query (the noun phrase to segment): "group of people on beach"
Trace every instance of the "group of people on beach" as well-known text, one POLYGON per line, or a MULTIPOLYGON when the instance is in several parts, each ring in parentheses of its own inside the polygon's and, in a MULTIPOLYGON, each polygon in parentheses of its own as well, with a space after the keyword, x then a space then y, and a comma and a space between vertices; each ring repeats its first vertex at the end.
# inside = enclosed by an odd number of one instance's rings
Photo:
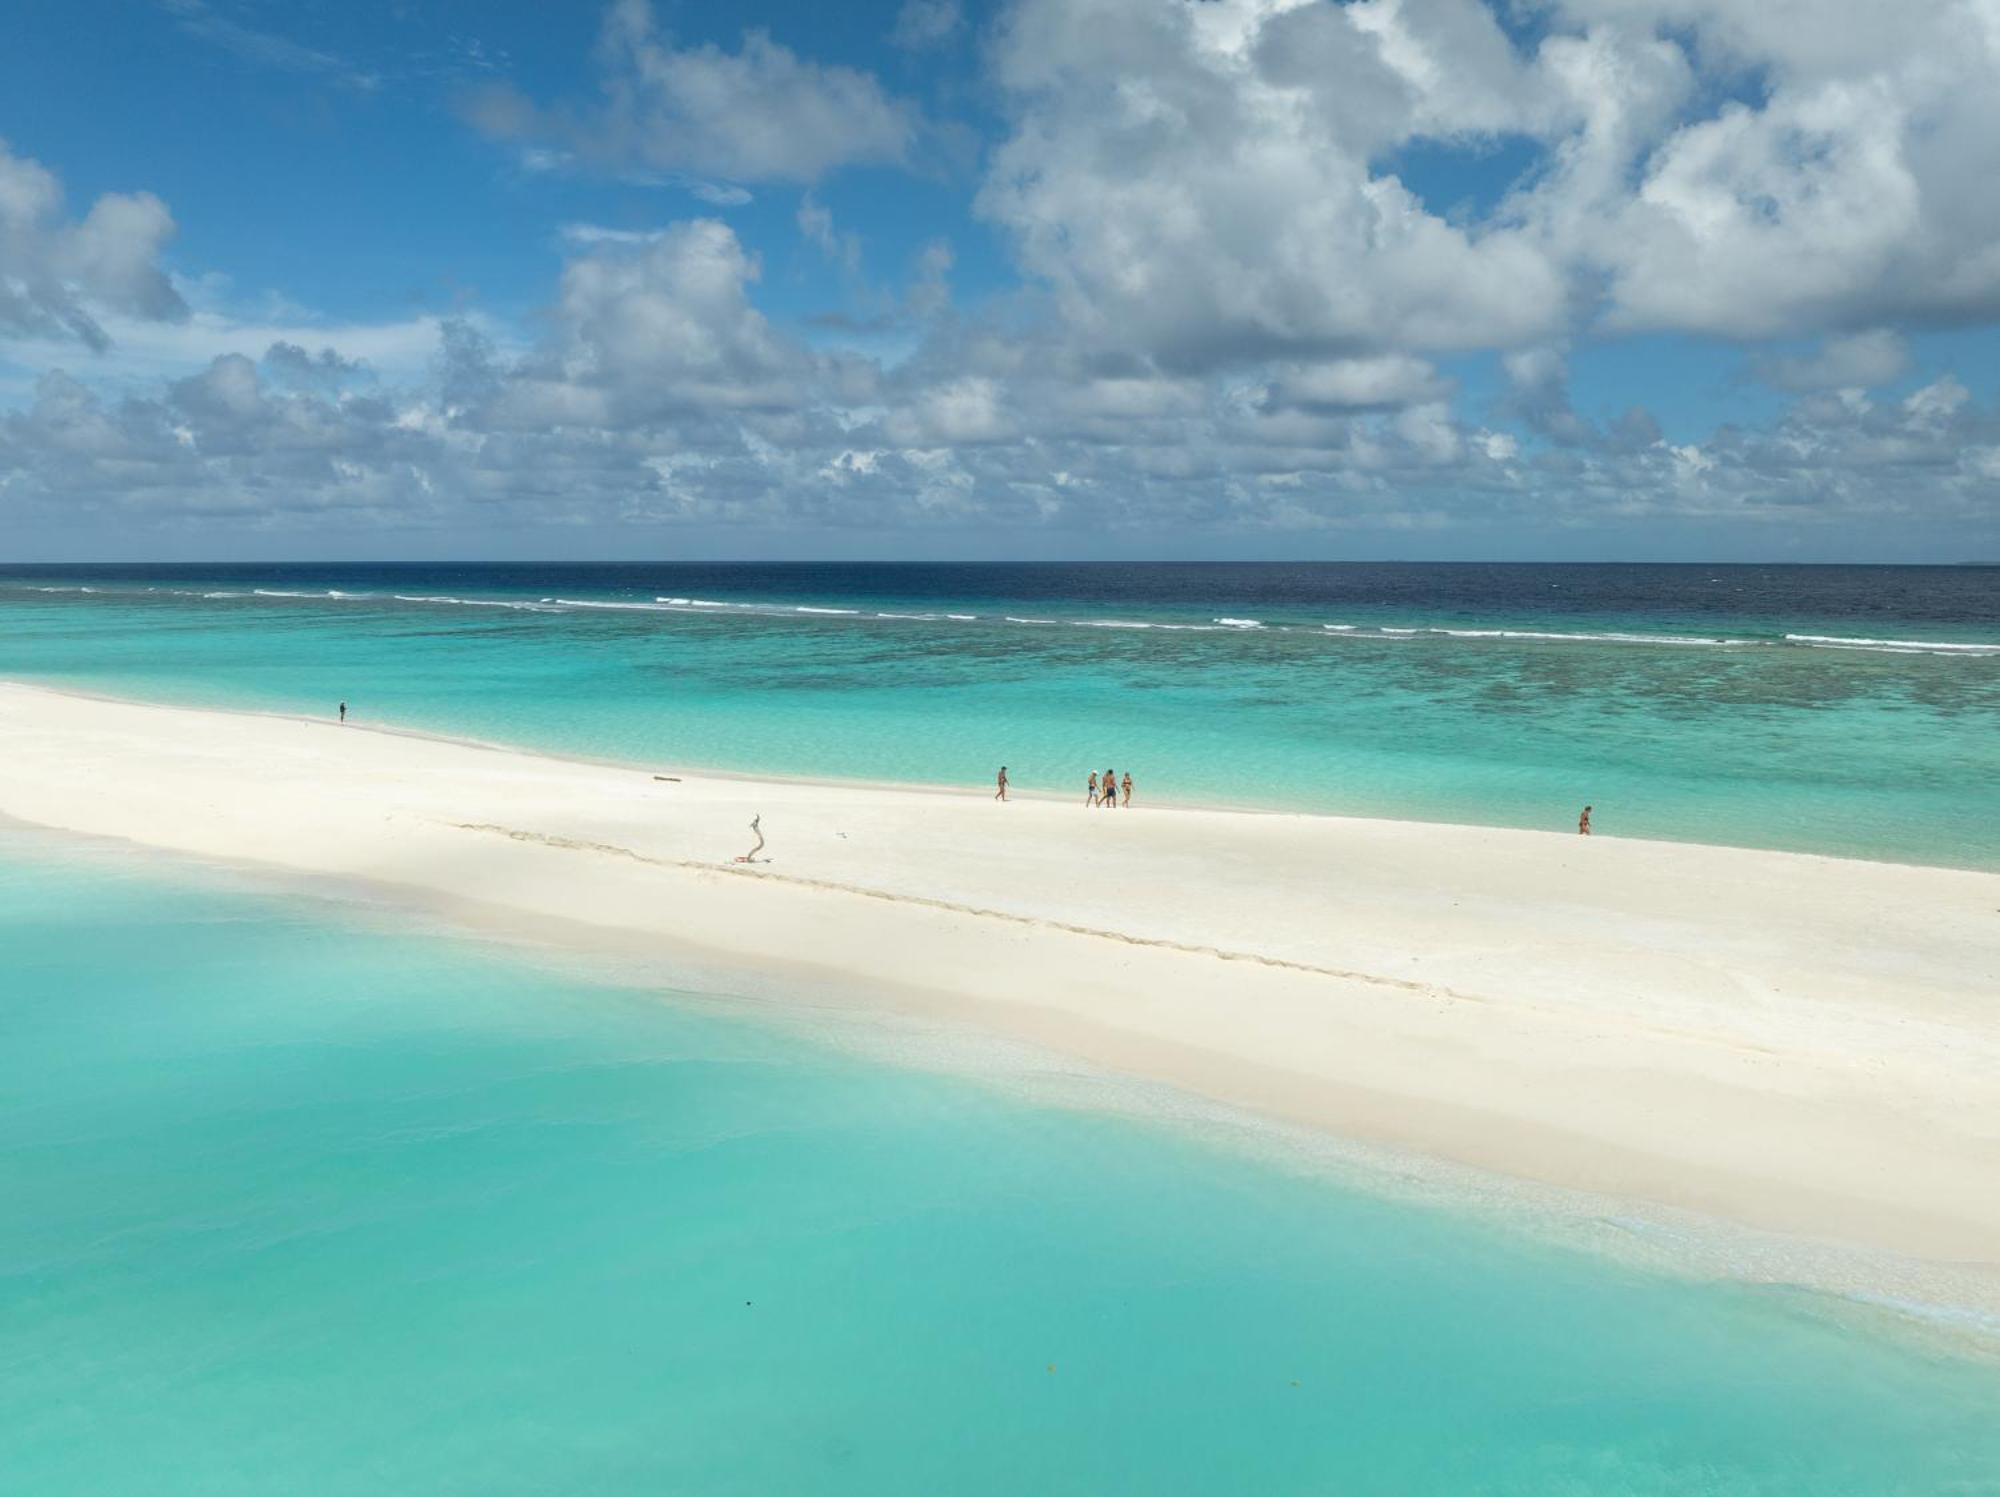
MULTIPOLYGON (((1086 805, 1090 807, 1115 807, 1121 804, 1130 807, 1134 784, 1128 770, 1120 783, 1116 770, 1107 769, 1101 774, 1093 770, 1089 775, 1086 805)), ((995 800, 1008 800, 1009 783, 1007 767, 1001 766, 997 774, 995 800)))
POLYGON ((1094 770, 1089 776, 1086 806, 1114 808, 1121 804, 1120 793, 1122 787, 1122 805, 1130 807, 1133 785, 1129 770, 1125 773, 1121 784, 1115 770, 1105 769, 1101 778, 1094 770))

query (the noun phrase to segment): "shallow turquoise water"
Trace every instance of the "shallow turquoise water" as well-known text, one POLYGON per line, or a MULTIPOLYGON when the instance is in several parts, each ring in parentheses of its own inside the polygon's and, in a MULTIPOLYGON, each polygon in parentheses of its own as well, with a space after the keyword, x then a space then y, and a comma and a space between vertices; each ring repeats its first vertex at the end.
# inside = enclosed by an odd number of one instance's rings
POLYGON ((184 870, 0 831, 0 1490, 29 1494, 921 1494, 1928 1493, 2000 1492, 2000 1371, 1872 1335, 1803 1296, 1672 1282, 1264 1165, 1153 1123, 1037 1107, 997 1089, 892 1067, 721 1011, 396 926, 364 910, 275 898, 184 870))
POLYGON ((0 577, 0 673, 159 700, 328 713, 345 698, 360 720, 661 765, 985 786, 1004 762, 1018 786, 1081 796, 1085 774, 1108 764, 1133 773, 1140 797, 1568 830, 1588 800, 1600 832, 2000 869, 2000 820, 1990 812, 2000 773, 2000 573, 1968 569, 1420 568, 999 568, 292 568, 209 576, 160 568, 0 577))

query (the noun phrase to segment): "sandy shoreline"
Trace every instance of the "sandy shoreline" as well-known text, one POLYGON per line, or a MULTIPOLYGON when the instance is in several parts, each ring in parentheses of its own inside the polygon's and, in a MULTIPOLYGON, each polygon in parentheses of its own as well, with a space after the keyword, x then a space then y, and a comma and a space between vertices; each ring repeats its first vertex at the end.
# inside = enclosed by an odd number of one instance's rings
POLYGON ((1095 814, 1061 801, 873 787, 645 771, 296 718, 143 706, 0 683, 0 814, 33 824, 290 872, 365 880, 509 929, 540 920, 589 929, 632 949, 901 996, 987 1030, 1333 1134, 1525 1180, 1919 1260, 2000 1290, 2000 874, 1537 832, 1183 808, 1095 814), (770 863, 739 867, 751 814, 762 814, 770 863))

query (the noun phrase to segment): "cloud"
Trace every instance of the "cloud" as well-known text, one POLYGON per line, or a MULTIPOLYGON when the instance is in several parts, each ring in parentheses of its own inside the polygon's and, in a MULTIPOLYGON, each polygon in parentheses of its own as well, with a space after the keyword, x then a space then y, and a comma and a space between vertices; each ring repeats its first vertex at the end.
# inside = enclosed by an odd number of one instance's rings
MULTIPOLYGON (((996 41, 996 70, 1013 118, 1009 136, 995 152, 977 207, 1010 236, 1026 269, 1052 287, 1064 316, 1095 344, 1188 370, 1268 358, 1500 347, 1548 336, 1565 316, 1565 287, 1559 264, 1526 232, 1501 224, 1464 230, 1433 213, 1396 177, 1370 165, 1376 149, 1419 128, 1442 128, 1451 113, 1442 85, 1427 94, 1343 7, 1315 6, 1312 11, 1234 0, 1196 6, 1139 0, 1020 0, 996 41), (1287 23, 1287 45, 1274 46, 1270 31, 1287 23)), ((1496 105, 1468 104, 1468 122, 1484 121, 1496 105)))
MULTIPOLYGON (((470 317, 339 328, 296 310, 250 318, 203 299, 181 321, 145 292, 171 221, 140 194, 70 223, 43 169, 0 155, 0 328, 37 385, 0 424, 0 502, 7 516, 105 514, 117 525, 426 526, 463 537, 499 524, 615 535, 630 525, 742 536, 738 551, 834 529, 944 537, 983 528, 1189 550, 1215 537, 1289 553, 1303 536, 1596 533, 1606 527, 1734 526, 1770 547, 1877 531, 2000 538, 2000 412, 1987 385, 1930 366, 1909 383, 1915 329, 1995 320, 1992 97, 1997 22, 1966 2, 1914 0, 1891 21, 1860 1, 1550 0, 1505 26, 1478 0, 1011 0, 990 33, 995 139, 976 206, 1014 255, 1022 283, 993 288, 975 236, 974 296, 955 301, 953 244, 935 237, 909 255, 902 292, 849 288, 855 316, 812 319, 810 339, 770 313, 753 231, 792 254, 783 218, 562 225, 563 266, 529 335, 470 317), (1669 435, 1649 410, 1577 410, 1567 357, 1609 336, 1652 328, 1707 341, 1788 397, 1776 416, 1669 435), (1513 181, 1466 194, 1464 168, 1505 149, 1513 181), (120 350, 78 366, 74 309, 120 350)), ((601 105, 543 106, 515 94, 486 95, 487 127, 556 169, 736 196, 723 179, 800 183, 795 229, 833 262, 859 270, 859 238, 810 186, 845 163, 909 163, 925 124, 868 74, 811 63, 756 32, 735 50, 670 44, 628 3, 606 22, 601 105)))
POLYGON ((1570 410, 1559 355, 1544 352, 1512 361, 1520 420, 1541 442, 1464 421, 1428 365, 1391 359, 1279 367, 1257 382, 1106 369, 1047 333, 949 320, 897 368, 814 353, 771 325, 750 301, 757 266, 725 225, 697 219, 642 245, 594 245, 566 266, 543 343, 511 355, 464 321, 440 324, 428 375, 390 383, 335 356, 279 345, 260 358, 230 354, 145 392, 112 398, 57 370, 44 375, 28 407, 0 417, 0 492, 13 520, 92 517, 130 532, 221 524, 300 532, 357 526, 429 529, 669 526, 760 536, 890 526, 912 536, 990 526, 1184 547, 1207 535, 1284 548, 1296 535, 1531 526, 1535 534, 1614 523, 1724 521, 1788 537, 1895 517, 1989 534, 2000 517, 2000 409, 1946 376, 1890 403, 1851 390, 1804 395, 1768 427, 1725 426, 1698 440, 1669 442, 1642 412, 1600 427, 1570 410))
POLYGON ((682 184, 693 195, 702 201, 716 207, 735 207, 745 205, 753 201, 753 196, 747 189, 731 184, 721 184, 697 180, 691 180, 682 184))
POLYGON ((964 19, 959 0, 905 0, 898 14, 890 35, 891 44, 908 51, 920 51, 941 46, 952 38, 962 27, 964 19))
POLYGON ((950 275, 956 260, 955 252, 949 240, 938 238, 927 241, 918 251, 914 279, 906 298, 909 313, 921 320, 941 315, 950 308, 952 297, 950 275))
POLYGON ((292 388, 330 394, 371 377, 371 373, 364 362, 344 358, 331 347, 322 347, 315 355, 298 344, 280 341, 271 345, 265 352, 262 362, 264 372, 277 382, 292 388))
MULTIPOLYGON (((101 311, 100 332, 108 340, 109 350, 89 371, 94 384, 133 390, 182 376, 229 352, 261 354, 276 343, 332 351, 336 357, 363 365, 383 380, 402 382, 423 375, 437 348, 441 318, 429 314, 386 323, 338 323, 316 319, 303 309, 278 309, 283 315, 272 317, 221 302, 195 306, 183 317, 173 322, 101 311)), ((75 354, 76 339, 48 329, 10 343, 0 339, 0 362, 38 371, 65 365, 75 354)))
POLYGON ((1900 377, 1909 366, 1909 352, 1904 338, 1888 328, 1826 339, 1815 353, 1807 356, 1763 356, 1755 364, 1759 376, 1777 388, 1797 392, 1842 389, 1869 389, 1889 383, 1900 377))
POLYGON ((2000 22, 1970 0, 1919 0, 1896 14, 1852 0, 1757 6, 1742 0, 1555 0, 1537 15, 1539 39, 1517 42, 1479 0, 1208 0, 1200 5, 1133 0, 1016 0, 995 35, 994 71, 1008 125, 977 202, 1071 321, 1100 346, 1191 369, 1269 358, 1525 348, 1605 330, 1687 332, 1741 339, 1852 331, 1902 321, 2000 318, 2000 117, 2000 22), (1442 215, 1397 167, 1412 147, 1472 158, 1506 141, 1532 143, 1536 163, 1500 202, 1442 215))
POLYGON ((1895 8, 1844 0, 1761 5, 1727 0, 1562 0, 1557 15, 1583 31, 1543 44, 1543 58, 1565 57, 1585 126, 1580 142, 1608 134, 1593 116, 1619 115, 1630 98, 1643 116, 1570 156, 1597 162, 1592 172, 1564 168, 1523 199, 1518 209, 1568 245, 1578 264, 1607 276, 1603 320, 1612 328, 1668 329, 1747 338, 1854 329, 1899 320, 2000 316, 2000 201, 1986 188, 2000 168, 2000 25, 1989 7, 1964 0, 1922 0, 1895 8), (1668 71, 1757 81, 1757 98, 1728 97, 1684 115, 1689 87, 1628 86, 1643 66, 1658 74, 1665 48, 1684 53, 1668 71))
POLYGON ((1501 364, 1508 380, 1508 393, 1500 403, 1501 410, 1528 431, 1561 450, 1635 454, 1660 446, 1663 432, 1653 413, 1635 405, 1603 426, 1577 413, 1570 397, 1568 363, 1560 352, 1549 347, 1517 351, 1504 357, 1501 364))
POLYGON ((1429 362, 1406 355, 1388 355, 1364 359, 1353 359, 1280 367, 1265 399, 1271 407, 1342 411, 1398 408, 1411 405, 1436 403, 1450 392, 1429 362))
POLYGON ((151 193, 108 193, 98 198, 80 222, 64 218, 61 186, 53 174, 33 160, 14 154, 0 139, 0 336, 77 340, 98 351, 112 342, 100 320, 111 311, 151 320, 184 319, 188 309, 158 260, 176 227, 166 206, 151 193))
POLYGON ((198 522, 206 518, 282 526, 288 518, 322 522, 329 511, 362 512, 379 521, 407 524, 420 517, 423 488, 414 460, 426 456, 427 440, 397 424, 395 407, 382 399, 335 399, 273 390, 247 356, 227 355, 198 375, 174 382, 155 398, 108 401, 60 370, 43 375, 29 408, 0 417, 0 469, 14 479, 7 492, 25 491, 24 503, 90 509, 172 523, 198 522))
POLYGON ((587 223, 566 223, 559 228, 559 236, 565 243, 587 247, 608 244, 633 245, 652 243, 665 236, 669 231, 665 229, 627 229, 587 223))
POLYGON ((670 226, 636 244, 599 243, 566 264, 550 319, 553 333, 499 392, 484 419, 517 431, 542 426, 623 426, 666 415, 782 409, 796 405, 809 362, 803 352, 778 336, 749 300, 748 289, 760 270, 728 226, 716 220, 694 220, 670 226))
POLYGON ((233 19, 204 0, 158 0, 184 32, 218 46, 250 64, 284 71, 327 76, 356 91, 371 92, 381 87, 381 76, 353 67, 343 59, 272 32, 233 19))
MULTIPOLYGON (((738 184, 715 182, 679 171, 657 171, 628 168, 614 172, 618 180, 632 185, 682 191, 711 206, 727 208, 744 206, 754 201, 754 194, 738 184)), ((519 151, 518 162, 523 171, 536 175, 570 174, 583 168, 574 152, 527 145, 519 151)), ((486 98, 488 103, 505 101, 505 94, 486 98)))
POLYGON ((858 235, 850 231, 837 230, 830 210, 808 193, 801 200, 795 219, 801 234, 849 277, 858 276, 861 270, 862 244, 858 235))
POLYGON ((1531 431, 1560 447, 1576 447, 1590 444, 1596 439, 1596 429, 1576 413, 1570 400, 1567 362, 1558 351, 1546 347, 1515 351, 1501 361, 1510 387, 1503 409, 1531 431))
POLYGON ((600 170, 684 173, 749 182, 814 182, 838 167, 859 164, 900 165, 910 158, 921 124, 915 106, 890 97, 871 73, 804 59, 761 30, 747 30, 735 52, 709 45, 678 49, 658 32, 646 0, 615 0, 606 17, 598 49, 603 104, 542 108, 511 88, 491 88, 472 95, 465 106, 469 120, 488 135, 548 149, 551 144, 600 170))

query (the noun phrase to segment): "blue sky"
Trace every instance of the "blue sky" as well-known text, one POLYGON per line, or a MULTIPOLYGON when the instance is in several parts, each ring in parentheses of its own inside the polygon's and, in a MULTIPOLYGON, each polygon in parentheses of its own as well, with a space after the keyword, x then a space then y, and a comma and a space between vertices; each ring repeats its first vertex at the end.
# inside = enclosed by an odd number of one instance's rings
POLYGON ((10 558, 312 556, 1488 556, 1954 560, 2000 553, 2000 20, 1975 0, 1922 0, 1889 17, 1864 0, 1357 0, 862 0, 844 6, 33 0, 14 8, 0 62, 0 510, 10 558))

